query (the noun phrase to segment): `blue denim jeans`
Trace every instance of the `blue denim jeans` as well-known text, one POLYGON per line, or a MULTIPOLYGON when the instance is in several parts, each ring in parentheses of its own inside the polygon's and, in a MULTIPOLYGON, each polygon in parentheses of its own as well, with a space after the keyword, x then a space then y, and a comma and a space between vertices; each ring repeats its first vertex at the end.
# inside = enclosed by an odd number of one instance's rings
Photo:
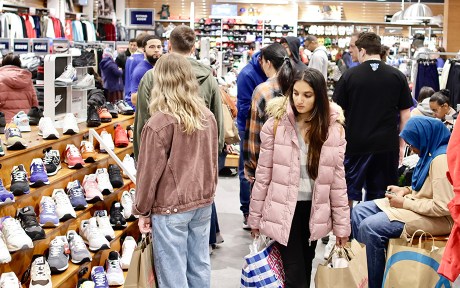
POLYGON ((376 205, 374 201, 361 202, 353 208, 351 220, 352 222, 352 231, 356 240, 366 245, 367 261, 368 268, 369 288, 380 288, 382 285, 384 272, 386 261, 386 251, 389 239, 390 238, 399 238, 403 230, 404 223, 397 221, 390 221, 387 215, 376 205))
POLYGON ((240 152, 239 159, 238 174, 240 182, 240 205, 241 203, 240 209, 243 213, 245 215, 249 214, 250 192, 250 184, 248 180, 244 177, 244 168, 243 145, 243 140, 245 135, 245 131, 239 131, 240 143, 240 152))
POLYGON ((212 207, 212 211, 210 221, 210 232, 209 243, 210 245, 215 244, 216 244, 217 240, 216 239, 216 233, 220 233, 219 223, 218 222, 218 218, 216 210, 215 202, 213 202, 212 207))
POLYGON ((159 286, 161 288, 173 288, 177 287, 186 288, 205 288, 210 287, 210 274, 211 270, 208 244, 210 229, 211 205, 205 207, 182 213, 167 215, 152 215, 152 222, 153 248, 154 264, 159 286))

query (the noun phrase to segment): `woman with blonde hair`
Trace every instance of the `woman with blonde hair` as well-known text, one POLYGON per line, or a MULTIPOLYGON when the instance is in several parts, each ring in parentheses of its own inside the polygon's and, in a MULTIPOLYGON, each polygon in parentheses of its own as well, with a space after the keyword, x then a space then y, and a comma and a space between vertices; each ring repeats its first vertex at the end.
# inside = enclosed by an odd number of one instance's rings
POLYGON ((213 201, 217 182, 218 133, 215 118, 211 111, 206 108, 204 101, 199 95, 199 86, 189 61, 179 54, 171 53, 160 58, 156 64, 154 72, 154 84, 149 110, 151 116, 142 130, 137 167, 137 191, 134 206, 135 214, 139 215, 139 227, 142 234, 152 232, 154 261, 159 287, 210 287, 210 263, 208 245, 210 229, 211 205, 213 201))

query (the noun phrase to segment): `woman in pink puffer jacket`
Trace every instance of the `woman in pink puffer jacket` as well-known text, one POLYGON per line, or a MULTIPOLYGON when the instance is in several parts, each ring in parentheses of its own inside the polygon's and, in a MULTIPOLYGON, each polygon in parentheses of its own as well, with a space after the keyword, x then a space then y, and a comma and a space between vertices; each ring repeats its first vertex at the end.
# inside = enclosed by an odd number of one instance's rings
POLYGON ((280 81, 290 81, 293 85, 288 93, 289 97, 279 97, 270 101, 266 110, 271 117, 263 127, 260 135, 262 141, 254 185, 251 197, 248 223, 252 230, 252 235, 264 234, 280 243, 280 249, 286 276, 285 287, 310 287, 312 261, 315 255, 316 241, 325 236, 332 230, 337 239, 337 245, 342 246, 347 242, 350 231, 350 218, 343 161, 346 143, 343 125, 344 119, 341 107, 328 101, 326 85, 323 75, 315 69, 308 68, 296 75, 279 73, 280 81))

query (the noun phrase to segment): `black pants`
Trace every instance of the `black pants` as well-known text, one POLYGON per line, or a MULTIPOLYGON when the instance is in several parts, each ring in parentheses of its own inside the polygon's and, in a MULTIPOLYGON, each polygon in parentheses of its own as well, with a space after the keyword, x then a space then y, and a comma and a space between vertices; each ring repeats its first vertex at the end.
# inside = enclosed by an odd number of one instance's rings
POLYGON ((285 273, 286 280, 285 283, 285 288, 310 288, 312 263, 315 256, 315 251, 317 242, 313 240, 309 246, 310 231, 309 230, 309 221, 312 201, 298 201, 296 207, 292 223, 288 244, 287 246, 279 245, 285 273))

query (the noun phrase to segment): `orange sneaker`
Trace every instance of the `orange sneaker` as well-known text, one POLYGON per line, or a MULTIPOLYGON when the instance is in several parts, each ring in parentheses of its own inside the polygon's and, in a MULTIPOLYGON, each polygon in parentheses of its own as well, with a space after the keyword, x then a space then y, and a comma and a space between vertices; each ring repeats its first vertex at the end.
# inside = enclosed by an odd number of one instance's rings
POLYGON ((115 135, 115 146, 118 147, 127 147, 129 143, 129 141, 126 130, 119 124, 116 124, 114 133, 115 135))
POLYGON ((95 151, 92 143, 88 141, 82 141, 80 147, 80 152, 85 163, 94 163, 97 154, 95 151))
POLYGON ((98 113, 101 120, 101 122, 107 123, 112 121, 112 115, 111 115, 106 107, 101 107, 98 109, 98 113))

